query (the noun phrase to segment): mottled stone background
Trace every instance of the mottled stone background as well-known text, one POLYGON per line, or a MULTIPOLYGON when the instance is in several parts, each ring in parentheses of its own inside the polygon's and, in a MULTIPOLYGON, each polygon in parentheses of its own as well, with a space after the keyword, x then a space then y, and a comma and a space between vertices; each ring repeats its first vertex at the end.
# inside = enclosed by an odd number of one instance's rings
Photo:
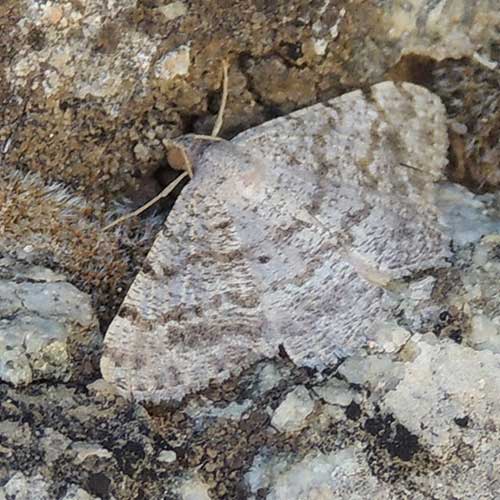
POLYGON ((494 31, 499 15, 489 10, 491 1, 410 1, 279 0, 271 2, 251 0, 181 0, 66 1, 5 0, 0 7, 0 142, 3 166, 41 173, 46 179, 63 181, 91 198, 109 200, 139 186, 138 179, 153 172, 165 162, 162 139, 190 131, 208 131, 218 109, 222 58, 231 61, 229 105, 223 133, 228 136, 278 115, 390 77, 424 84, 442 96, 456 122, 451 125, 455 135, 456 176, 482 189, 498 185, 500 177, 495 167, 498 153, 491 151, 498 139, 497 80, 493 71, 499 50, 494 31))
POLYGON ((496 500, 500 489, 499 417, 500 323, 498 284, 500 279, 499 188, 499 12, 495 0, 0 0, 0 389, 0 499, 41 500, 267 498, 351 498, 416 499, 482 498, 496 500), (185 399, 180 406, 145 408, 116 394, 116 389, 103 381, 97 366, 102 335, 137 273, 166 212, 131 220, 108 233, 101 230, 108 221, 155 195, 170 179, 162 141, 186 132, 209 132, 220 104, 222 58, 231 63, 228 107, 222 133, 225 137, 291 111, 387 79, 415 82, 438 94, 446 107, 450 145, 447 177, 464 185, 443 185, 440 211, 453 232, 454 254, 451 270, 422 277, 401 304, 402 315, 394 328, 382 329, 363 355, 350 357, 320 373, 297 367, 284 355, 256 364, 238 376, 185 399), (438 311, 426 330, 417 322, 416 307, 423 299, 438 311), (49 299, 38 292, 42 288, 54 290, 49 299), (94 310, 77 321, 79 309, 94 310))
POLYGON ((499 17, 491 1, 432 1, 292 0, 270 1, 252 0, 168 0, 79 1, 4 0, 0 6, 0 200, 3 206, 1 216, 0 250, 9 253, 30 248, 32 259, 68 274, 73 284, 93 295, 103 327, 108 323, 150 245, 159 219, 129 221, 111 234, 99 231, 110 218, 152 198, 170 179, 162 140, 188 132, 209 132, 220 104, 222 58, 231 63, 228 107, 222 132, 225 138, 268 119, 386 79, 405 80, 424 85, 442 98, 449 113, 450 150, 449 177, 479 192, 494 189, 500 182, 498 163, 499 116, 498 103, 498 36, 495 29, 499 17), (75 199, 71 209, 53 194, 62 190, 75 199), (37 177, 23 178, 26 173, 36 173, 37 177))

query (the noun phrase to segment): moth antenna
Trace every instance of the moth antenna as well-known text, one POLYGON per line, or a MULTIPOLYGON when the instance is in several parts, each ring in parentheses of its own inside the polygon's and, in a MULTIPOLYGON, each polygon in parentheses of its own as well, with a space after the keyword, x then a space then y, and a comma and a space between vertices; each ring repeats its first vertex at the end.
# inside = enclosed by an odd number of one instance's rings
POLYGON ((222 62, 223 72, 223 80, 222 91, 221 104, 218 113, 211 135, 212 139, 218 136, 223 124, 223 117, 227 102, 229 81, 228 72, 229 68, 229 64, 225 58, 222 62))
POLYGON ((204 140, 209 141, 217 141, 221 142, 226 140, 225 139, 218 137, 209 135, 197 134, 186 134, 185 138, 186 137, 192 137, 196 139, 204 140))
POLYGON ((399 164, 404 167, 410 169, 424 174, 428 174, 428 173, 421 169, 417 167, 404 163, 400 162, 399 164))
MULTIPOLYGON (((186 176, 193 177, 193 171, 192 164, 187 154, 184 146, 174 141, 168 141, 169 144, 178 148, 182 157, 186 171, 178 177, 161 191, 158 195, 131 213, 121 217, 115 221, 104 227, 104 231, 108 230, 125 221, 142 213, 161 199, 169 195, 186 176)), ((223 118, 228 96, 229 78, 228 76, 229 64, 225 58, 222 62, 223 72, 223 78, 221 103, 215 123, 212 132, 210 136, 204 135, 190 134, 194 137, 204 140, 219 141, 224 140, 218 137, 223 124, 223 118)))

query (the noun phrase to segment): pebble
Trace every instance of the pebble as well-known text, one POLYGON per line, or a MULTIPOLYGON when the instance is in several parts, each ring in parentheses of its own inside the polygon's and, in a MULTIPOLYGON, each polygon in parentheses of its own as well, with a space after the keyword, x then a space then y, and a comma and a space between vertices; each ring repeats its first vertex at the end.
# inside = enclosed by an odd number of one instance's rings
POLYGON ((90 297, 48 269, 29 265, 11 260, 1 259, 0 267, 0 329, 2 333, 0 340, 0 379, 15 385, 25 385, 37 380, 50 380, 69 381, 75 368, 73 357, 75 345, 90 350, 99 347, 101 340, 96 317, 93 310, 90 297))
POLYGON ((299 386, 289 392, 284 400, 275 411, 271 420, 271 424, 277 429, 282 432, 292 432, 297 431, 305 426, 307 417, 314 411, 314 402, 310 395, 308 390, 303 386, 299 386))
POLYGON ((185 3, 181 1, 175 1, 168 4, 160 7, 159 6, 157 10, 162 13, 167 21, 173 20, 186 14, 188 9, 185 3))
POLYGON ((160 453, 158 457, 158 461, 168 464, 175 462, 177 460, 177 456, 175 452, 171 450, 165 450, 160 453))
POLYGON ((326 402, 332 405, 337 405, 345 407, 349 405, 353 400, 356 394, 349 386, 349 384, 342 380, 333 377, 324 384, 320 386, 315 386, 314 391, 326 402))
POLYGON ((165 80, 170 80, 178 76, 184 76, 188 74, 190 65, 190 49, 189 45, 182 45, 176 49, 167 53, 156 63, 155 70, 155 76, 160 79, 165 80))

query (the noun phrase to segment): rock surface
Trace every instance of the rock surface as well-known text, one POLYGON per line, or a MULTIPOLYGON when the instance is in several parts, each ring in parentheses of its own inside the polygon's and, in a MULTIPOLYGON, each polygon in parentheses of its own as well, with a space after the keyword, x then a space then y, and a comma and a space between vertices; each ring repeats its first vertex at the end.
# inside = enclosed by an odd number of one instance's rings
POLYGON ((140 272, 106 335, 101 368, 104 378, 141 400, 160 402, 178 398, 207 386, 211 378, 217 383, 260 359, 276 355, 280 345, 297 365, 322 368, 353 352, 373 336, 375 325, 396 318, 385 298, 393 281, 447 265, 449 240, 437 222, 433 200, 436 183, 444 175, 447 145, 444 108, 438 98, 419 86, 386 82, 374 86, 367 97, 358 91, 267 123, 235 138, 231 144, 217 143, 208 146, 194 162, 195 176, 181 194, 146 260, 146 269, 140 272))
POLYGON ((163 450, 156 443, 146 414, 143 409, 129 405, 114 396, 101 393, 90 395, 83 385, 77 389, 55 384, 49 385, 41 384, 19 391, 2 384, 0 410, 0 498, 21 500, 42 499, 89 500, 109 498, 137 498, 138 493, 143 487, 147 498, 161 498, 166 483, 160 485, 158 481, 152 481, 149 487, 139 484, 154 466, 165 481, 165 474, 160 471, 168 466, 156 461, 163 450))
POLYGON ((73 380, 82 380, 92 372, 100 351, 101 339, 97 320, 89 297, 67 282, 65 277, 46 268, 15 261, 7 256, 0 260, 0 379, 15 385, 25 385, 38 380, 66 381, 73 380))
MULTIPOLYGON (((0 381, 0 500, 40 499, 75 500, 290 498, 470 499, 497 500, 500 489, 498 403, 500 311, 499 216, 499 158, 498 13, 492 1, 378 0, 201 1, 170 0, 80 1, 2 0, 0 9, 0 260, 17 263, 1 273, 2 291, 65 285, 71 296, 79 295, 68 283, 90 295, 102 328, 106 328, 137 271, 161 219, 149 216, 128 222, 111 233, 101 228, 124 211, 123 194, 134 208, 154 196, 176 174, 165 169, 163 142, 182 133, 210 131, 219 107, 221 58, 231 62, 228 106, 225 115, 224 137, 300 108, 388 79, 418 83, 440 97, 445 107, 449 144, 446 180, 463 184, 438 183, 429 202, 450 243, 448 267, 433 268, 392 281, 382 304, 395 317, 372 325, 372 336, 353 353, 318 371, 296 367, 281 348, 273 359, 260 362, 171 406, 144 408, 119 396, 116 387, 100 379, 86 386, 88 363, 72 362, 73 377, 69 383, 37 381, 21 388, 0 381), (304 416, 295 430, 277 431, 271 419, 287 406, 304 416), (288 399, 298 387, 306 397, 291 404, 288 399)), ((15 296, 0 297, 1 311, 17 304, 15 296)), ((0 339, 6 338, 2 327, 15 318, 1 314, 0 339)), ((424 138, 421 149, 406 158, 430 154, 424 138)), ((404 132, 410 124, 397 120, 393 127, 404 132)), ((412 182, 422 176, 408 169, 412 182)), ((41 339, 51 331, 43 322, 41 339)), ((377 143, 375 127, 367 137, 377 143)), ((383 174, 372 182, 387 183, 383 174)), ((59 304, 51 303, 51 311, 60 311, 59 304)), ((321 140, 313 146, 322 152, 321 140)))
POLYGON ((162 222, 153 216, 146 225, 133 220, 113 231, 104 232, 103 228, 110 220, 112 214, 118 215, 127 209, 120 203, 111 212, 95 206, 73 189, 60 183, 44 181, 40 175, 27 173, 0 165, 0 255, 5 255, 15 260, 30 262, 35 265, 55 270, 79 289, 89 294, 103 328, 109 323, 134 274, 139 261, 144 256, 153 231, 162 222))
MULTIPOLYGON (((363 350, 323 373, 302 369, 283 359, 262 362, 244 371, 241 375, 189 397, 175 408, 149 408, 149 415, 139 405, 120 398, 112 386, 100 380, 86 387, 38 384, 19 390, 0 383, 0 498, 30 498, 34 491, 38 497, 70 500, 150 498, 225 498, 367 498, 475 498, 496 499, 500 480, 498 406, 499 355, 494 348, 500 307, 498 289, 500 270, 498 258, 499 236, 491 234, 472 244, 454 248, 453 265, 438 272, 433 283, 432 300, 437 308, 421 330, 407 329, 415 309, 414 301, 404 297, 410 287, 401 286, 399 320, 403 326, 383 325, 363 350), (303 415, 298 426, 277 433, 271 417, 288 405, 303 415), (289 404, 291 394, 299 388, 304 397, 294 400, 307 402, 301 407, 289 404), (476 342, 480 331, 482 343, 476 342)), ((421 307, 425 306, 427 294, 420 278, 418 288, 421 307)))
POLYGON ((298 431, 306 425, 306 419, 314 411, 314 403, 307 390, 304 386, 299 386, 289 393, 281 404, 275 411, 271 420, 271 424, 281 432, 291 432, 298 431))
POLYGON ((368 463, 360 451, 355 448, 347 448, 338 452, 329 454, 311 453, 305 457, 299 462, 289 465, 280 460, 260 461, 258 456, 255 463, 247 474, 246 479, 252 493, 256 494, 260 490, 269 490, 266 498, 270 500, 301 499, 313 500, 320 499, 348 499, 363 500, 370 498, 381 500, 397 499, 385 485, 372 476, 368 463))
MULTIPOLYGON (((242 130, 280 114, 318 102, 347 91, 380 82, 389 71, 408 56, 410 69, 402 72, 403 79, 434 78, 425 63, 411 62, 413 55, 441 60, 467 58, 475 62, 462 70, 456 63, 458 81, 441 86, 442 93, 467 91, 469 98, 496 114, 490 99, 498 89, 473 85, 467 71, 480 72, 482 82, 495 72, 498 14, 489 0, 470 2, 466 0, 431 0, 395 1, 293 0, 268 3, 251 0, 188 2, 183 0, 174 2, 126 0, 120 2, 4 0, 0 9, 0 29, 3 35, 0 44, 0 149, 10 169, 21 167, 42 174, 45 180, 55 179, 76 185, 94 199, 96 195, 109 199, 111 194, 137 184, 137 174, 152 172, 164 158, 162 139, 186 132, 186 123, 194 123, 196 129, 207 132, 218 108, 212 96, 220 87, 220 60, 225 57, 232 61, 229 109, 226 118, 226 131, 242 130)), ((479 172, 499 182, 491 167, 494 135, 484 128, 482 144, 472 144, 480 157, 486 156, 479 172)), ((438 85, 453 73, 445 68, 445 74, 435 79, 438 85)), ((461 126, 485 128, 468 121, 461 126)))
POLYGON ((416 356, 413 361, 405 363, 401 379, 397 386, 383 397, 383 410, 391 414, 412 433, 419 436, 422 444, 436 454, 447 456, 455 451, 462 437, 460 426, 471 426, 466 441, 470 444, 490 439, 488 430, 493 427, 498 428, 499 402, 497 396, 500 389, 497 375, 500 368, 500 355, 486 351, 477 351, 457 344, 450 340, 439 345, 431 344, 417 338, 413 339, 416 356))

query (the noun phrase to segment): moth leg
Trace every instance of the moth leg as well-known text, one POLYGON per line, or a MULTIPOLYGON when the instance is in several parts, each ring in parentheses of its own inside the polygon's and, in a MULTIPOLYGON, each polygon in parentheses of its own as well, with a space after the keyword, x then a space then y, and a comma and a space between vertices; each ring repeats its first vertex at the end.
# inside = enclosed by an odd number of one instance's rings
POLYGON ((161 199, 169 195, 182 180, 189 175, 188 172, 184 172, 180 175, 160 192, 160 193, 145 204, 140 207, 136 210, 119 218, 113 222, 103 228, 104 231, 108 230, 125 221, 142 213, 161 199))

